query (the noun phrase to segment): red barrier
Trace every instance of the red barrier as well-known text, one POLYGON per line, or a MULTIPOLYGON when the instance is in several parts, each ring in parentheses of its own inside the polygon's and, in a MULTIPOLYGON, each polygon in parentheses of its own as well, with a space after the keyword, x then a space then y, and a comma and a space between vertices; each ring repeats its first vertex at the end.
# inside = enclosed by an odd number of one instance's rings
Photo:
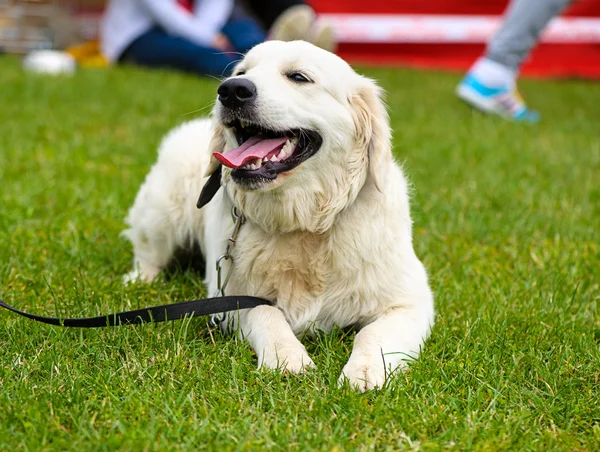
MULTIPOLYGON (((484 50, 485 43, 501 21, 501 15, 507 4, 507 0, 368 0, 312 0, 311 3, 320 14, 324 14, 334 25, 341 41, 339 54, 350 62, 383 65, 396 65, 465 71, 484 50)), ((523 74, 547 77, 576 77, 600 78, 600 0, 582 0, 575 3, 559 18, 552 22, 544 33, 542 41, 534 50, 522 69, 523 74)))

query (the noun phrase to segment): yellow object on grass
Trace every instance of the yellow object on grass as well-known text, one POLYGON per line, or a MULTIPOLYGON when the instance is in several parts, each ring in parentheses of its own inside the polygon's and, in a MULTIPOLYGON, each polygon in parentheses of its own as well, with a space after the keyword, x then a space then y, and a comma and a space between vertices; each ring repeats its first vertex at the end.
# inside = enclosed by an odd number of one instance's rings
POLYGON ((105 67, 109 65, 108 61, 101 52, 100 48, 100 44, 98 40, 92 40, 94 41, 89 41, 82 44, 69 47, 66 51, 69 54, 75 59, 79 66, 84 67, 105 67))

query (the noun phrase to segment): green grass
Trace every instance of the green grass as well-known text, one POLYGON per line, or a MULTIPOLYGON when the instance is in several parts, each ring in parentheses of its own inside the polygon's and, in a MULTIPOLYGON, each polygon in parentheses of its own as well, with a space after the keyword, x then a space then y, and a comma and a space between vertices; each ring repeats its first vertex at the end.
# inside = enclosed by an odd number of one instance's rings
MULTIPOLYGON (((452 94, 460 75, 366 69, 388 91, 396 154, 414 185, 415 248, 427 266, 436 296, 437 322, 420 359, 382 391, 362 395, 336 387, 336 380, 351 350, 353 334, 339 331, 305 340, 318 369, 300 378, 255 371, 256 360, 247 344, 223 336, 206 337, 206 318, 163 324, 96 330, 71 330, 45 326, 0 311, 0 450, 202 449, 349 450, 359 449, 600 450, 600 248, 600 86, 594 83, 522 81, 526 99, 541 111, 544 121, 536 126, 519 125, 479 115, 458 102, 452 94)), ((0 298, 20 308, 45 315, 85 316, 194 298, 205 294, 197 275, 182 272, 148 286, 122 286, 121 277, 130 267, 131 246, 119 236, 125 214, 154 159, 159 138, 175 124, 194 117, 214 99, 217 82, 163 72, 146 72, 134 69, 82 70, 72 78, 39 77, 22 73, 16 60, 0 59, 0 298)))

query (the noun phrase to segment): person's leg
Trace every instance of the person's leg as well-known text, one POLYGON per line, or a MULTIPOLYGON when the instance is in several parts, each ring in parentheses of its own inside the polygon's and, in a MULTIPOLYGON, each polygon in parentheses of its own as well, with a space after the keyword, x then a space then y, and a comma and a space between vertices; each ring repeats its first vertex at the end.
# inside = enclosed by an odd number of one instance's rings
POLYGON ((560 13, 573 0, 512 0, 505 13, 502 25, 489 42, 484 57, 479 58, 470 69, 467 75, 457 88, 457 95, 463 100, 480 110, 516 120, 534 122, 539 121, 539 116, 536 112, 529 110, 516 90, 516 80, 521 64, 536 44, 542 32, 551 19, 560 13))
POLYGON ((236 18, 232 18, 223 28, 221 32, 227 36, 236 51, 242 53, 246 53, 253 47, 265 41, 266 37, 266 34, 257 22, 248 17, 240 17, 236 18))
POLYGON ((537 122, 540 115, 528 108, 516 89, 517 76, 522 63, 536 44, 542 32, 550 20, 561 12, 573 0, 512 0, 505 13, 503 23, 487 45, 486 54, 475 62, 456 90, 458 97, 478 109, 488 113, 493 113, 516 121, 537 122))
POLYGON ((225 54, 217 49, 199 46, 182 38, 169 35, 161 29, 152 29, 141 36, 131 44, 121 57, 120 61, 133 63, 141 66, 170 68, 198 74, 199 75, 226 76, 232 68, 234 59, 231 55, 225 54))
POLYGON ((562 11, 573 0, 512 0, 505 13, 502 25, 494 35, 487 46, 486 57, 511 69, 516 72, 524 60, 537 43, 540 35, 548 23, 562 11))

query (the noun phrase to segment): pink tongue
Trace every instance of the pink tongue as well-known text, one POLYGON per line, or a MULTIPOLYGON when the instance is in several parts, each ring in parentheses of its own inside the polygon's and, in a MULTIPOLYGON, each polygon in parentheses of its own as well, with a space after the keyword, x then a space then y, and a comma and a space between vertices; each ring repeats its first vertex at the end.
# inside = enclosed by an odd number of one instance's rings
POLYGON ((262 160, 265 157, 275 151, 279 151, 287 141, 287 137, 269 139, 265 139, 260 137, 252 137, 239 147, 228 151, 224 154, 216 152, 212 154, 219 162, 228 167, 233 168, 237 168, 258 158, 262 160))

